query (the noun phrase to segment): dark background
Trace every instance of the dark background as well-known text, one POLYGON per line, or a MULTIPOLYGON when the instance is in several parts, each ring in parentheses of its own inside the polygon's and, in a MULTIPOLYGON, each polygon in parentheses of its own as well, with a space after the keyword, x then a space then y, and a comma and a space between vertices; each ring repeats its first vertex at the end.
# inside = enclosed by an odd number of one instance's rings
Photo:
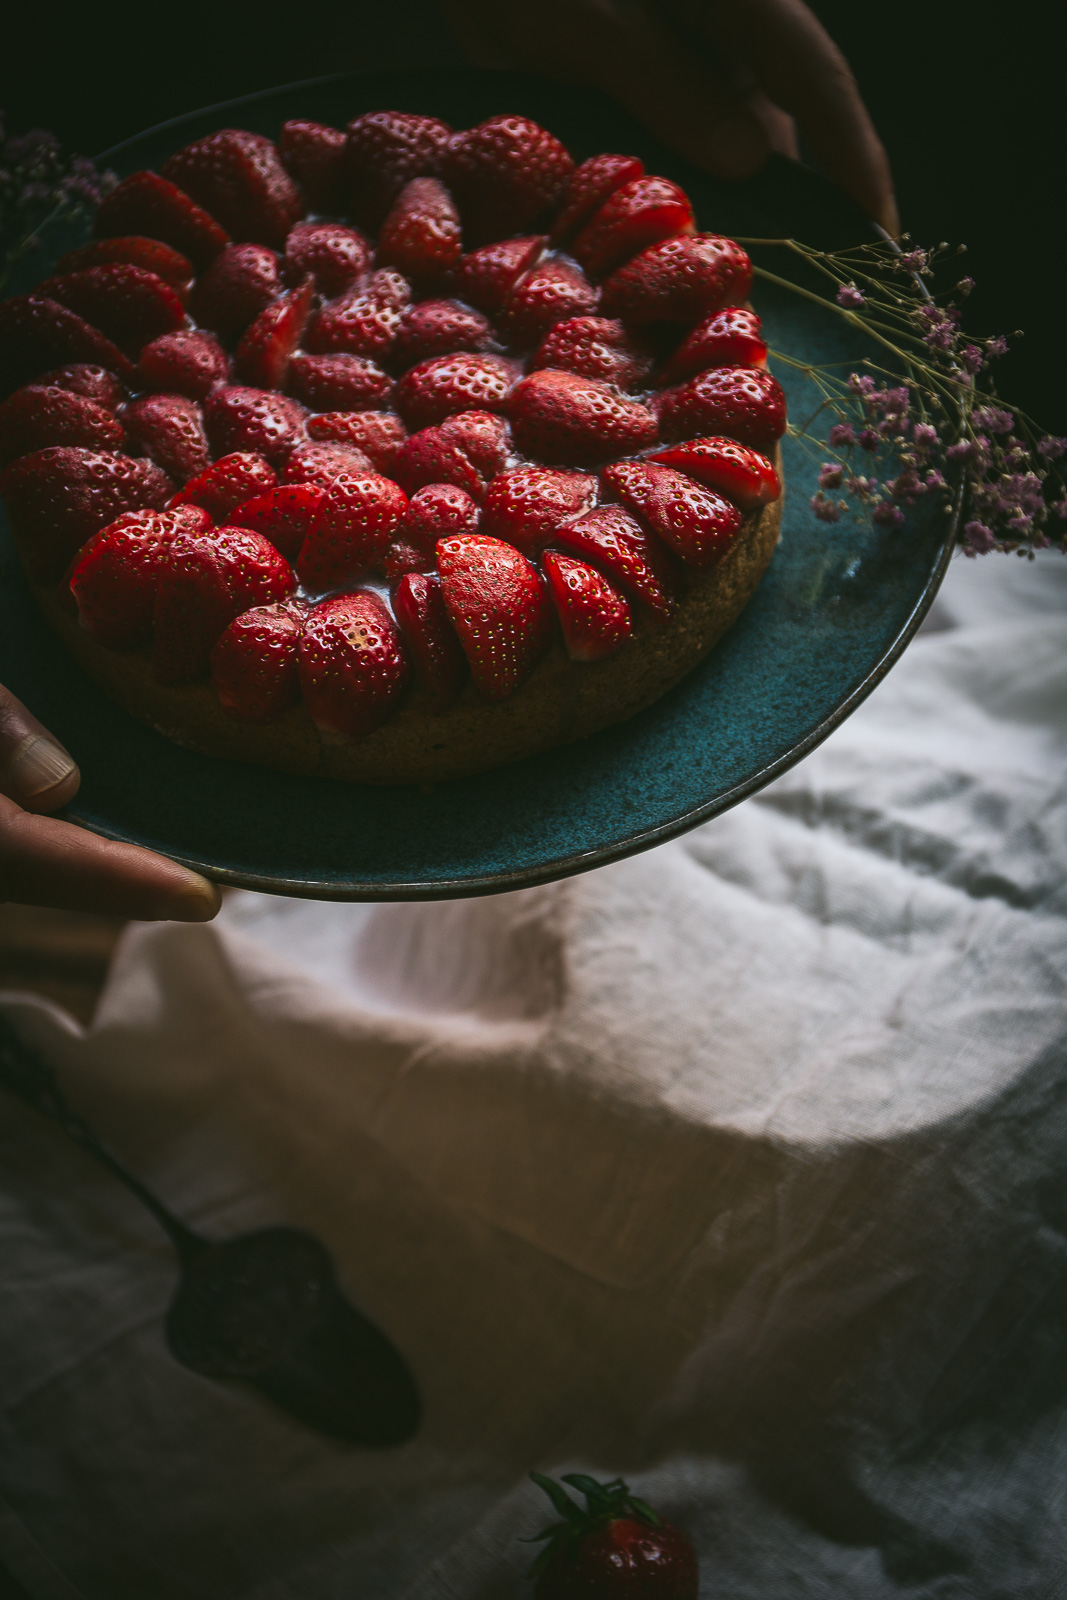
MULTIPOLYGON (((1064 27, 1061 10, 1026 0, 997 5, 988 0, 903 0, 877 6, 863 0, 814 0, 814 7, 849 58, 893 163, 903 223, 920 243, 966 242, 968 269, 979 285, 968 306, 967 326, 978 334, 1026 329, 1026 336, 999 368, 1000 390, 1054 432, 1067 433, 1062 253, 1064 198, 1064 27)), ((187 0, 177 9, 118 0, 105 9, 22 1, 0 40, 0 100, 10 131, 47 126, 82 153, 93 154, 161 120, 242 93, 352 67, 445 66, 462 60, 431 0, 276 8, 187 0)))

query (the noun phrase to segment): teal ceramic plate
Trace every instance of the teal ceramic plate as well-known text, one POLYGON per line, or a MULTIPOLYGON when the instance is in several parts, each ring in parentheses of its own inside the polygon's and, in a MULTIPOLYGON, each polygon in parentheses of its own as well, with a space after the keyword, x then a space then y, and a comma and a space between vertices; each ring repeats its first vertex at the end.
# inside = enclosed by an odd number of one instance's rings
MULTIPOLYGON (((200 757, 171 743, 122 713, 74 667, 39 618, 22 583, 5 529, 0 574, 0 678, 65 742, 82 766, 83 785, 67 816, 102 835, 143 844, 200 869, 220 882, 313 898, 389 900, 466 896, 530 886, 610 862, 676 836, 750 796, 812 749, 861 702, 904 650, 933 598, 952 550, 944 516, 891 531, 846 520, 828 529, 808 509, 817 463, 786 441, 783 539, 757 594, 731 633, 681 685, 634 719, 573 746, 433 790, 359 787, 200 757)), ((274 135, 283 119, 303 115, 340 125, 363 110, 387 107, 427 112, 463 127, 502 111, 522 111, 550 127, 579 158, 606 148, 632 151, 689 189, 701 227, 752 237, 795 235, 825 245, 853 244, 871 234, 863 216, 814 175, 780 161, 748 186, 717 184, 662 148, 611 103, 516 74, 454 73, 356 76, 287 87, 206 110, 148 131, 108 154, 107 162, 121 173, 161 163, 172 150, 217 126, 246 126, 274 135)), ((774 347, 819 362, 856 360, 866 352, 843 320, 791 295, 758 290, 757 303, 774 347)), ((795 418, 816 409, 809 385, 789 367, 778 368, 795 418)), ((39 278, 69 239, 55 240, 31 270, 39 278)))

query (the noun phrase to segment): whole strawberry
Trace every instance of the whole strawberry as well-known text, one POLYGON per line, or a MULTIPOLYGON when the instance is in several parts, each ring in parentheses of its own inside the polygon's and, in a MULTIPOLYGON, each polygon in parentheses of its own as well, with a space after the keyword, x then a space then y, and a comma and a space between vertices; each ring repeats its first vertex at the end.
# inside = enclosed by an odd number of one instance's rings
POLYGON ((697 1600, 699 1581, 697 1554, 678 1528, 659 1518, 645 1502, 632 1495, 622 1478, 603 1485, 585 1474, 567 1474, 562 1481, 581 1492, 587 1504, 583 1511, 556 1481, 534 1471, 529 1476, 543 1489, 563 1519, 536 1537, 548 1542, 532 1568, 537 1600, 697 1600))

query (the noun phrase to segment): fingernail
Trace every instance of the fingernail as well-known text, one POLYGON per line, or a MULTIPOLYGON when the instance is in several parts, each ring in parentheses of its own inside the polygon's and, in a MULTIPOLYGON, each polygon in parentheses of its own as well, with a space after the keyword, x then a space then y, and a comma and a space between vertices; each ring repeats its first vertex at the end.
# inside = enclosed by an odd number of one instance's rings
POLYGON ((769 146, 765 132, 752 118, 740 117, 724 121, 710 132, 708 144, 708 158, 717 175, 731 179, 742 179, 754 175, 768 158, 769 146))
POLYGON ((6 765, 9 782, 23 801, 31 801, 60 785, 76 771, 76 763, 66 751, 47 735, 36 733, 29 735, 19 744, 8 758, 6 765))
POLYGON ((191 871, 185 874, 183 883, 157 901, 153 915, 153 920, 172 920, 182 922, 206 922, 215 916, 221 904, 221 897, 218 887, 202 876, 191 871))

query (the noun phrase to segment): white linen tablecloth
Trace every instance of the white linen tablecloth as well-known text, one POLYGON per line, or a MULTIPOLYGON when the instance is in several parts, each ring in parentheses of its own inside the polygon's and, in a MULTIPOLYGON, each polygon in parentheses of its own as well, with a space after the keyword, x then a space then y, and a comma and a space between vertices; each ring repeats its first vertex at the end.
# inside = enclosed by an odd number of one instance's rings
POLYGON ((0 1097, 0 1559, 36 1600, 500 1600, 520 1596, 544 1506, 527 1469, 622 1474, 696 1539, 705 1596, 1053 1600, 1067 1583, 1067 561, 954 563, 930 627, 861 710, 810 758, 754 800, 657 851, 561 884, 484 900, 373 908, 234 894, 213 926, 140 925, 127 932, 89 1031, 38 999, 5 992, 2 1009, 60 1068, 70 1098, 190 1223, 218 1236, 276 1220, 312 1228, 334 1252, 346 1291, 406 1353, 426 1397, 425 1427, 411 1445, 377 1454, 322 1441, 251 1393, 202 1380, 171 1361, 160 1328, 176 1274, 171 1250, 137 1204, 27 1108, 0 1097))

